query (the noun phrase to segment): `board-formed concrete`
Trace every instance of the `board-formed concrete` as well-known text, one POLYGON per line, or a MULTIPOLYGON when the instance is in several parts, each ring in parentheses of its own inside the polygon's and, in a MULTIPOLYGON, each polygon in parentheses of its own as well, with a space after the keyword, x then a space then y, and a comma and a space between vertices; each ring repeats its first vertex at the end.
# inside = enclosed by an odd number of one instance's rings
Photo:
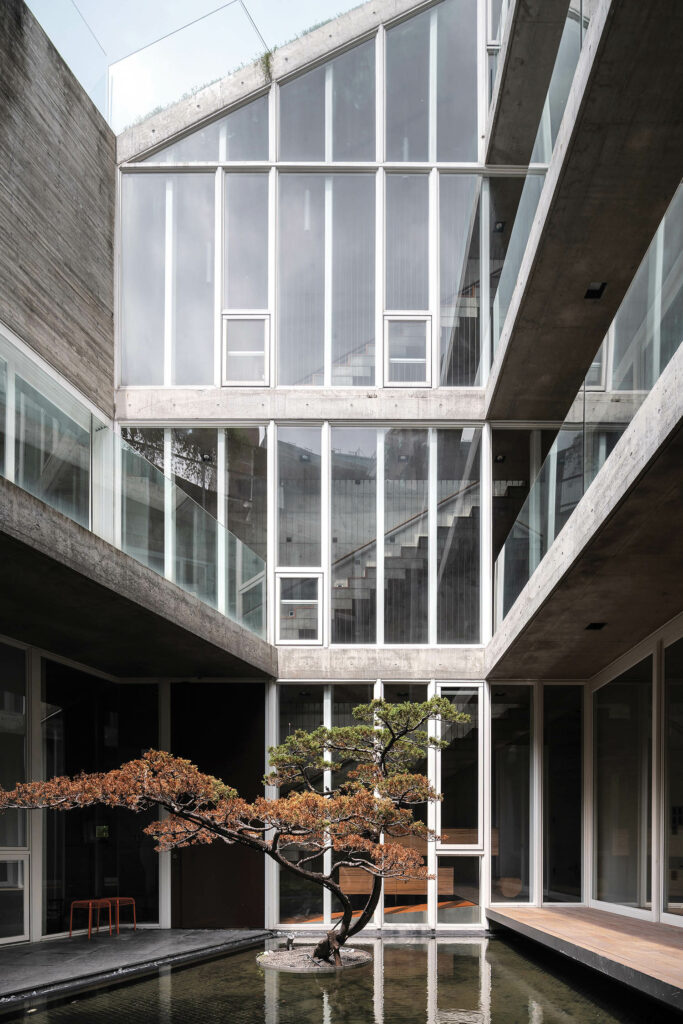
POLYGON ((599 0, 587 31, 568 102, 487 387, 487 415, 494 420, 562 420, 573 399, 680 182, 683 166, 683 7, 679 0, 599 0), (585 293, 592 282, 607 282, 600 299, 585 299, 585 293))
POLYGON ((680 520, 683 503, 683 346, 667 367, 496 632, 486 651, 486 675, 492 679, 589 679, 680 612, 683 571, 683 533, 680 520), (604 621, 605 628, 586 630, 587 624, 604 621))
POLYGON ((273 647, 190 594, 0 476, 0 633, 117 677, 138 678, 261 678, 277 674, 277 654, 273 647))
POLYGON ((498 66, 486 132, 486 163, 525 166, 530 159, 568 11, 568 0, 514 0, 508 14, 498 57, 498 66))
POLYGON ((138 423, 196 422, 206 419, 239 422, 266 422, 272 419, 279 420, 313 419, 355 422, 405 421, 410 422, 435 422, 484 421, 485 391, 481 388, 430 389, 426 388, 365 389, 339 388, 168 388, 118 388, 116 395, 116 417, 119 422, 138 423))
POLYGON ((278 670, 280 680, 348 680, 373 681, 379 677, 387 681, 426 681, 432 678, 443 680, 480 680, 484 678, 484 647, 385 647, 278 647, 278 670))
POLYGON ((61 373, 108 416, 112 414, 114 375, 114 220, 116 183, 115 136, 22 0, 4 0, 0 5, 0 250, 0 320, 61 373))

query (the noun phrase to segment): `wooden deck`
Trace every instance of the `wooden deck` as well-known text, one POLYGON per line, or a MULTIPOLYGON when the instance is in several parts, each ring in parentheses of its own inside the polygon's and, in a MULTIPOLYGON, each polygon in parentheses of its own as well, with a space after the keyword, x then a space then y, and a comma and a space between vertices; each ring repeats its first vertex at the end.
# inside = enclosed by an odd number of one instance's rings
POLYGON ((683 1010, 683 928, 646 921, 582 907, 571 908, 498 907, 487 909, 486 914, 490 921, 510 929, 672 1006, 683 1010))

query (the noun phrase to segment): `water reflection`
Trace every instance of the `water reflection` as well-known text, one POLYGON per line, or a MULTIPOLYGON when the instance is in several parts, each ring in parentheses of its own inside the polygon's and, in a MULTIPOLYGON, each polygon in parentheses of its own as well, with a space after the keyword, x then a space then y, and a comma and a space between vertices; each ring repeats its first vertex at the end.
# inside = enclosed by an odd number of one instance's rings
MULTIPOLYGON (((373 952, 373 965, 338 974, 313 977, 262 970, 256 963, 254 950, 177 971, 162 969, 155 978, 87 996, 63 1005, 40 1010, 25 1018, 35 1024, 105 1024, 138 1024, 352 1024, 571 1024, 632 1024, 655 1018, 661 1024, 668 1019, 664 1008, 651 1008, 633 994, 612 996, 603 979, 569 978, 555 967, 527 958, 501 938, 465 937, 368 940, 362 944, 373 952)), ((272 940, 269 947, 276 948, 280 941, 272 940)))

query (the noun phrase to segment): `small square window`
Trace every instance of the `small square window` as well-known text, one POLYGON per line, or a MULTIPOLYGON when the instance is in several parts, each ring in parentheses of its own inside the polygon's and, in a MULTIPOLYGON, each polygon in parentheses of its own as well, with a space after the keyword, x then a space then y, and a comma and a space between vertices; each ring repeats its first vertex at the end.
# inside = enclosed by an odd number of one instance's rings
POLYGON ((262 386, 267 384, 268 344, 268 334, 269 318, 265 316, 225 316, 223 320, 223 385, 253 385, 262 386))
POLYGON ((386 319, 386 384, 398 386, 423 385, 429 384, 429 318, 398 318, 386 319))
POLYGON ((283 644, 320 644, 322 639, 321 577, 317 575, 307 575, 291 576, 279 575, 278 580, 278 619, 277 642, 283 644))

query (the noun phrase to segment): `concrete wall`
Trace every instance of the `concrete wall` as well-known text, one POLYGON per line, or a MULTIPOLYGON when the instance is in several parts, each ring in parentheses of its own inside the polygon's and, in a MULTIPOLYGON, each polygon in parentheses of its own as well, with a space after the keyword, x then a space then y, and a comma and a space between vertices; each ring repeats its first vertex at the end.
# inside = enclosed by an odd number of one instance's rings
POLYGON ((113 283, 114 273, 115 137, 22 0, 2 0, 0 7, 0 319, 109 415, 112 411, 114 374, 113 283))

